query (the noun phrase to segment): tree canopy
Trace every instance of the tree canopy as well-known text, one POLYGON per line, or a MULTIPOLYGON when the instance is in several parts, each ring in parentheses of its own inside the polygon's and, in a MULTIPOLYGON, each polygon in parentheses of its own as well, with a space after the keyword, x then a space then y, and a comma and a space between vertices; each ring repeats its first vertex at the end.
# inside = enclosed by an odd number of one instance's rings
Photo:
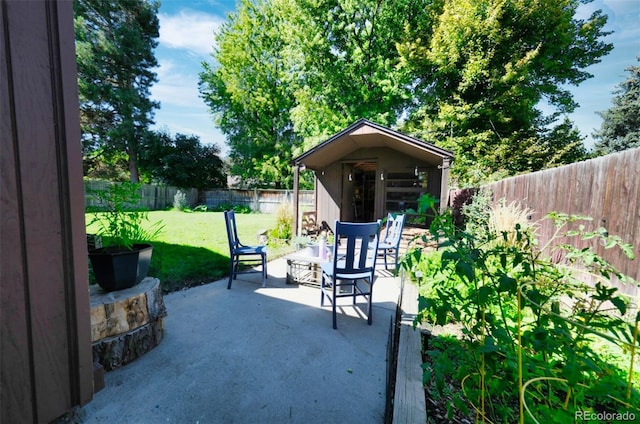
POLYGON ((559 118, 577 106, 566 86, 578 84, 592 76, 584 70, 613 48, 603 41, 606 18, 599 10, 586 19, 576 19, 576 9, 583 0, 433 0, 429 1, 403 0, 390 1, 375 0, 243 0, 217 35, 213 64, 203 64, 200 91, 229 142, 234 174, 261 182, 275 181, 290 186, 290 158, 362 117, 391 126, 455 152, 452 174, 463 184, 472 184, 489 178, 536 170, 582 159, 586 154, 581 136, 569 120, 559 118), (546 100, 555 112, 545 117, 536 105, 546 100))
POLYGON ((159 22, 157 16, 159 2, 140 0, 74 0, 78 78, 85 173, 122 180, 127 174, 132 182, 139 182, 138 158, 140 145, 153 121, 153 110, 158 107, 158 103, 150 100, 150 88, 157 78, 152 69, 158 65, 154 53, 159 35, 159 22))
POLYGON ((415 25, 423 7, 419 2, 408 0, 385 1, 377 0, 350 0, 330 1, 304 0, 298 2, 301 15, 305 17, 303 24, 295 27, 294 39, 297 50, 299 73, 295 92, 296 104, 290 115, 295 129, 306 141, 304 148, 311 148, 319 141, 339 131, 361 118, 369 119, 383 125, 394 126, 404 111, 411 92, 408 88, 412 81, 410 75, 400 68, 400 59, 395 44, 403 38, 405 27, 415 25))
POLYGON ((556 129, 549 130, 560 114, 571 112, 577 106, 566 86, 578 84, 592 76, 583 69, 597 61, 613 47, 599 40, 608 33, 601 31, 607 19, 599 10, 586 19, 575 19, 579 0, 543 0, 534 2, 526 0, 494 1, 456 0, 434 2, 433 16, 420 22, 419 26, 409 29, 408 41, 399 47, 404 62, 413 72, 417 85, 415 107, 411 108, 406 127, 420 134, 425 139, 455 152, 454 174, 463 182, 473 183, 493 175, 500 176, 517 174, 582 159, 586 153, 578 132, 571 130, 569 121, 563 120, 556 129), (536 105, 545 100, 556 112, 550 116, 544 117, 536 105))
POLYGON ((224 163, 220 157, 219 147, 215 145, 203 145, 197 136, 178 134, 173 137, 165 131, 149 132, 142 146, 140 157, 140 163, 141 173, 149 182, 156 181, 181 188, 194 188, 203 190, 208 188, 227 187, 227 180, 224 163))
POLYGON ((232 172, 248 181, 264 184, 275 181, 278 186, 290 187, 292 183, 290 160, 293 156, 362 117, 389 125, 395 123, 402 110, 407 92, 404 86, 409 82, 397 68, 399 59, 395 49, 395 40, 400 34, 406 21, 402 16, 411 16, 409 4, 417 10, 417 3, 412 1, 385 2, 378 0, 353 1, 281 0, 243 0, 218 33, 213 66, 204 62, 200 88, 203 98, 212 111, 231 148, 232 172))
POLYGON ((294 57, 294 52, 286 41, 288 31, 286 15, 286 1, 278 2, 282 7, 270 7, 269 3, 262 1, 251 2, 244 0, 238 4, 238 12, 231 15, 221 28, 217 37, 216 64, 214 68, 205 63, 200 84, 204 99, 217 117, 217 124, 227 137, 232 165, 231 172, 256 185, 266 185, 272 182, 278 187, 291 186, 292 174, 287 161, 291 156, 293 148, 300 140, 293 130, 289 112, 295 104, 292 88, 295 76, 290 72, 294 57))
MULTIPOLYGON (((636 65, 625 69, 629 74, 627 78, 619 84, 618 88, 614 91, 613 106, 604 112, 599 113, 603 120, 600 130, 593 134, 596 143, 594 147, 594 154, 601 155, 616 152, 640 146, 640 66, 636 65)), ((640 55, 636 58, 640 62, 640 55)))

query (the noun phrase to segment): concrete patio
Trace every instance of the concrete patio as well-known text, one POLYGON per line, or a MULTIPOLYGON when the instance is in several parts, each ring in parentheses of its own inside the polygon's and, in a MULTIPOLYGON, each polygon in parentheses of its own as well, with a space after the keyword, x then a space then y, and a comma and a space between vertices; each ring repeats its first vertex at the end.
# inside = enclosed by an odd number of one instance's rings
POLYGON ((165 335, 160 345, 132 363, 105 374, 105 388, 94 395, 94 399, 77 413, 77 418, 86 423, 360 423, 384 423, 388 367, 387 357, 391 325, 395 318, 400 292, 400 280, 380 267, 374 288, 373 325, 368 326, 364 317, 365 304, 363 299, 356 308, 346 298, 338 309, 338 330, 331 329, 331 307, 320 308, 320 292, 317 288, 285 284, 285 259, 278 259, 268 264, 269 276, 266 289, 260 287, 259 274, 239 276, 230 291, 226 289, 227 279, 164 296, 168 314, 165 320, 165 335))

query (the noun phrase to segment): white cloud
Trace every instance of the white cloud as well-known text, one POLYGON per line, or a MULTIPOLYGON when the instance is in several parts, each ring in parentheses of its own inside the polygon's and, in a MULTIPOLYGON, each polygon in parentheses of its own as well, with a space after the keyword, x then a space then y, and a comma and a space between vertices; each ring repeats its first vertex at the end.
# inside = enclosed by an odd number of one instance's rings
POLYGON ((208 108, 199 96, 197 85, 198 79, 197 74, 183 64, 170 59, 161 59, 157 71, 159 82, 151 88, 151 98, 161 102, 161 108, 155 112, 155 129, 164 129, 173 134, 179 133, 198 136, 204 144, 214 143, 220 147, 224 154, 227 150, 224 135, 215 126, 208 108))
POLYGON ((178 14, 172 15, 164 13, 159 13, 158 16, 160 23, 160 43, 170 48, 187 49, 200 55, 205 56, 212 52, 212 47, 214 43, 214 33, 223 22, 222 18, 206 13, 183 8, 178 14))
POLYGON ((151 88, 151 96, 156 100, 160 101, 163 106, 170 105, 189 107, 196 105, 205 105, 199 96, 198 87, 198 75, 194 72, 183 72, 172 60, 160 59, 159 67, 157 73, 159 82, 151 88))

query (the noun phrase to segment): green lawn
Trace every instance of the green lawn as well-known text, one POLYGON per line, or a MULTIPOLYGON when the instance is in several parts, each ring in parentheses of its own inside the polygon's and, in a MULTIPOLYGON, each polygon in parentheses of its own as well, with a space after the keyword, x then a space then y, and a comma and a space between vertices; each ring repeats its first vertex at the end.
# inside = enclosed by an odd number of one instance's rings
MULTIPOLYGON (((163 289, 167 292, 215 281, 228 275, 229 263, 229 253, 223 212, 200 212, 154 211, 149 213, 149 226, 158 221, 162 221, 164 229, 157 239, 152 242, 154 248, 149 275, 160 279, 163 289)), ((240 240, 246 244, 257 244, 257 235, 260 230, 275 228, 276 214, 236 214, 236 218, 240 240)), ((291 248, 281 243, 273 245, 270 241, 269 260, 287 253, 291 248)), ((87 233, 95 232, 96 226, 87 226, 87 233)), ((85 222, 90 222, 94 214, 87 214, 85 222)))

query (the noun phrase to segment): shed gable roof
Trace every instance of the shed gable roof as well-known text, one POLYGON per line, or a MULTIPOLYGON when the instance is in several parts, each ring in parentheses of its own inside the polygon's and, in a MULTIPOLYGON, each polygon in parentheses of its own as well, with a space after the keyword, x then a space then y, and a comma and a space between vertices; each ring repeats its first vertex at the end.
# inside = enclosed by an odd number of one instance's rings
POLYGON ((452 152, 438 147, 434 145, 364 119, 360 119, 342 131, 293 159, 294 164, 304 164, 308 169, 319 170, 345 157, 354 151, 365 148, 387 147, 413 157, 421 161, 435 165, 442 164, 444 158, 453 158, 452 152))

